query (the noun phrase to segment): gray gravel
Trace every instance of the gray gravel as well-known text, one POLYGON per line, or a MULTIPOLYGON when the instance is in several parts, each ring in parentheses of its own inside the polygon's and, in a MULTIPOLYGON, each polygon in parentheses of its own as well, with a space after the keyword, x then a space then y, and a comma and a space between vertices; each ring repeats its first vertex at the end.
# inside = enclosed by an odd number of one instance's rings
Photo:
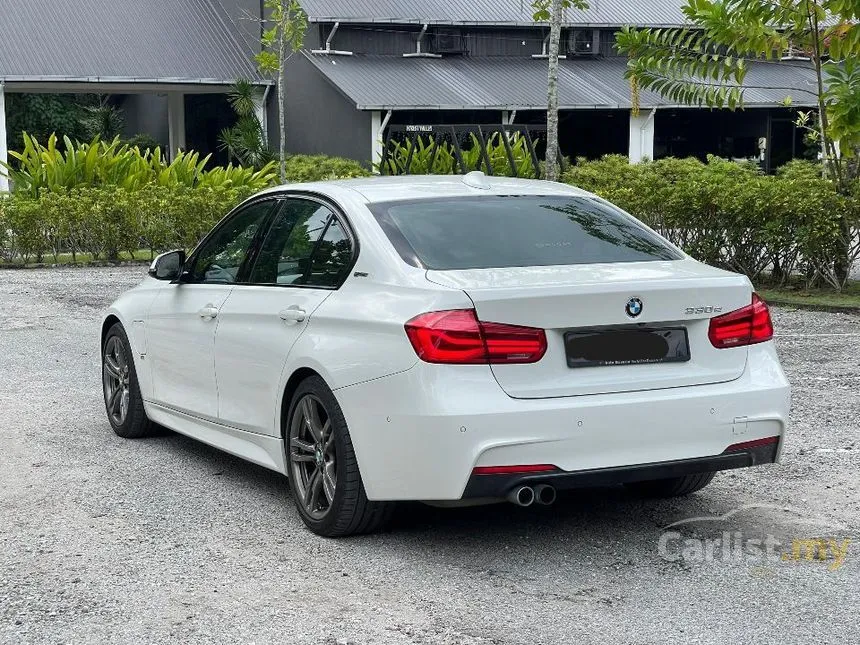
POLYGON ((419 505, 404 505, 388 533, 335 541, 315 537, 302 527, 282 477, 172 433, 141 441, 122 441, 109 430, 101 403, 97 342, 100 309, 142 276, 142 267, 0 272, 0 643, 418 643, 422 644, 607 643, 860 643, 860 497, 860 448, 857 421, 860 416, 860 318, 847 315, 776 310, 777 345, 794 388, 793 424, 781 464, 721 474, 705 491, 683 500, 641 501, 612 488, 568 494, 551 509, 521 509, 508 505, 444 511, 419 505), (843 566, 831 571, 835 562, 664 561, 657 549, 663 526, 689 517, 718 515, 751 504, 723 523, 691 525, 682 530, 687 538, 719 536, 722 530, 774 535, 783 540, 821 536, 852 540, 843 566))

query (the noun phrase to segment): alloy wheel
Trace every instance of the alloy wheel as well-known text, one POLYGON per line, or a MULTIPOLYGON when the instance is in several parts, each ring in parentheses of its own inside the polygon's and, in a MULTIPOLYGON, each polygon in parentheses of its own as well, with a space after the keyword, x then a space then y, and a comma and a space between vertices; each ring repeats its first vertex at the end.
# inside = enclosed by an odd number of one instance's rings
POLYGON ((292 472, 293 492, 311 518, 319 520, 325 517, 333 504, 337 484, 336 450, 332 425, 328 413, 320 400, 312 394, 306 394, 298 402, 294 409, 289 429, 290 460, 292 472))
POLYGON ((119 426, 124 424, 128 415, 130 404, 130 379, 129 362, 124 342, 117 336, 111 336, 106 344, 103 359, 103 385, 105 402, 108 414, 114 425, 119 426))

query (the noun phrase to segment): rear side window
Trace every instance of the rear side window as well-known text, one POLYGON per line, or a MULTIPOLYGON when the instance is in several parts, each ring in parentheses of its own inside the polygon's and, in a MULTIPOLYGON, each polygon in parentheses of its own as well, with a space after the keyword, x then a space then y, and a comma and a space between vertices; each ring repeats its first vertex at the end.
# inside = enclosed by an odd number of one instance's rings
POLYGON ((415 266, 429 269, 442 270, 613 263, 682 259, 682 255, 661 238, 624 213, 594 199, 562 196, 485 196, 419 200, 371 204, 370 209, 404 260, 415 266))

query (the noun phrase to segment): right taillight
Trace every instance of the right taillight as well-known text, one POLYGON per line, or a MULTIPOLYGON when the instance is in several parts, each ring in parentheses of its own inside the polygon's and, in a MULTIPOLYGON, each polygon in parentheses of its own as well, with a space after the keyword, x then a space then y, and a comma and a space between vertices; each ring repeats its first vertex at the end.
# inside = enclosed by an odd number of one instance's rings
POLYGON ((473 309, 430 312, 414 317, 405 324, 406 333, 419 358, 430 363, 461 364, 517 364, 538 362, 547 350, 546 336, 543 329, 479 321, 473 309))
POLYGON ((751 305, 711 319, 708 334, 711 344, 717 348, 726 348, 750 345, 771 340, 773 336, 773 328, 769 310, 766 304, 757 294, 753 293, 751 305))

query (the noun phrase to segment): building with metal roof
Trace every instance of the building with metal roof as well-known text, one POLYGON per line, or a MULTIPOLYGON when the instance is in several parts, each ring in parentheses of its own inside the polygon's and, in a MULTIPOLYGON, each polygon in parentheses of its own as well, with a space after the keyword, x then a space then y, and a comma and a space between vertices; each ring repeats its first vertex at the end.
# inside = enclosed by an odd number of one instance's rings
MULTIPOLYGON (((303 0, 310 24, 305 50, 290 60, 287 123, 288 146, 295 151, 337 154, 372 163, 380 162, 384 140, 408 127, 428 132, 453 125, 516 123, 539 127, 546 122, 547 67, 546 48, 548 25, 533 21, 530 0, 303 0)), ((768 171, 804 150, 803 134, 793 125, 797 108, 815 106, 814 74, 808 61, 751 62, 745 83, 745 111, 711 110, 675 104, 652 92, 640 93, 641 114, 631 115, 631 88, 624 76, 627 62, 614 48, 615 34, 624 25, 659 27, 684 25, 683 0, 592 0, 587 10, 565 9, 559 74, 560 142, 564 155, 594 157, 609 153, 627 154, 634 161, 649 157, 719 154, 724 157, 755 159, 768 171)))
MULTIPOLYGON (((244 78, 264 88, 272 83, 259 74, 253 56, 259 51, 260 9, 259 0, 38 0, 3 0, 0 10, 0 109, 5 107, 5 94, 38 92, 57 93, 102 93, 120 97, 130 133, 148 131, 173 151, 186 147, 186 126, 195 120, 195 106, 220 95, 223 104, 225 88, 244 78)), ((0 158, 5 159, 5 118, 0 110, 0 158)))
MULTIPOLYGON (((347 156, 369 164, 380 161, 385 139, 410 128, 428 131, 452 125, 522 124, 539 129, 546 123, 547 25, 532 20, 531 0, 301 0, 310 21, 304 49, 291 57, 285 71, 288 151, 347 156)), ((259 50, 262 9, 260 0, 27 0, 4 0, 0 26, 0 109, 5 92, 100 92, 121 96, 130 131, 150 131, 173 151, 187 146, 215 150, 218 133, 232 118, 225 96, 226 88, 242 77, 267 89, 272 83, 259 75, 253 57, 259 50)), ((728 157, 758 159, 768 170, 797 155, 804 147, 802 133, 793 125, 797 108, 814 105, 813 75, 804 61, 752 63, 746 80, 745 111, 735 113, 679 106, 647 91, 640 94, 641 114, 632 115, 630 86, 624 76, 626 61, 614 48, 615 34, 623 25, 662 27, 684 25, 683 0, 590 0, 588 10, 565 9, 559 77, 561 147, 564 155, 594 157, 609 153, 628 154, 633 161, 648 157, 718 154, 728 157)), ((260 119, 277 113, 273 92, 260 103, 260 119)), ((3 121, 0 117, 0 158, 3 151, 3 121)))

